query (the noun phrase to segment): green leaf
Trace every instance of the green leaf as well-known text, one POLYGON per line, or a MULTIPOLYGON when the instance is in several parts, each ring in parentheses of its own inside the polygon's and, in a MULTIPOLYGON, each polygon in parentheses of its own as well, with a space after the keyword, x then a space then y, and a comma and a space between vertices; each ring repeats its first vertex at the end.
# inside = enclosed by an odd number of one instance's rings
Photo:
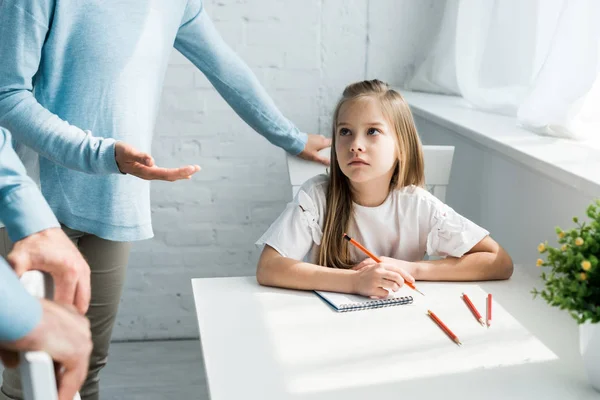
POLYGON ((576 281, 572 281, 569 287, 571 291, 576 292, 578 290, 579 286, 579 285, 576 281))
POLYGON ((542 290, 534 289, 531 292, 534 298, 540 297, 552 306, 567 310, 574 319, 580 323, 587 321, 600 322, 600 207, 600 199, 596 199, 593 204, 588 205, 585 212, 590 221, 580 223, 578 218, 574 216, 573 221, 578 226, 564 231, 559 226, 555 228, 556 234, 560 236, 557 241, 560 245, 556 248, 549 246, 545 241, 547 261, 543 263, 544 271, 540 272, 545 285, 542 290), (587 272, 586 280, 581 280, 582 267, 581 262, 588 259, 592 268, 587 272), (575 241, 580 236, 584 242, 581 246, 575 245, 575 241), (561 251, 562 244, 566 246, 567 250, 561 251))

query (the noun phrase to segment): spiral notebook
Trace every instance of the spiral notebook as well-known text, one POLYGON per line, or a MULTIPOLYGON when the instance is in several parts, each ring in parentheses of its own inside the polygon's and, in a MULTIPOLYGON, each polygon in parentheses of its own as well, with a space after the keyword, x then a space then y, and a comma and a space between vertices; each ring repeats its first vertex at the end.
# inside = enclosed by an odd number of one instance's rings
POLYGON ((392 293, 385 299, 374 299, 357 295, 324 291, 315 291, 316 294, 338 312, 344 312, 379 308, 393 306, 410 304, 413 303, 413 297, 407 294, 403 291, 392 293))

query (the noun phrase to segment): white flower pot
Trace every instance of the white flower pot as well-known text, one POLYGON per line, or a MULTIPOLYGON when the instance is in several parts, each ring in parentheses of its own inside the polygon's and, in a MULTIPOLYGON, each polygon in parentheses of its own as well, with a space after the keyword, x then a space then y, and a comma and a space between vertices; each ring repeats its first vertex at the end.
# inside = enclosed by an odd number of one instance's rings
POLYGON ((593 324, 589 322, 579 325, 580 333, 580 351, 582 356, 583 362, 590 384, 598 391, 600 391, 600 323, 593 324))

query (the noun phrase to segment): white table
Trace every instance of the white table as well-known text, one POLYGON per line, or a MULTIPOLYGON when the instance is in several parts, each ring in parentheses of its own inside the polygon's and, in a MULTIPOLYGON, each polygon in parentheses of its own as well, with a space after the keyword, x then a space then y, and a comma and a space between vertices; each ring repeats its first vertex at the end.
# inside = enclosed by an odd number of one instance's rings
POLYGON ((549 306, 541 299, 532 300, 531 289, 540 282, 517 267, 513 278, 508 281, 471 284, 418 284, 431 300, 438 297, 435 310, 464 342, 462 347, 456 346, 424 315, 411 306, 399 306, 376 310, 336 313, 313 293, 262 287, 251 277, 194 279, 192 282, 209 391, 211 400, 258 399, 262 400, 309 399, 479 399, 600 399, 600 393, 594 391, 587 382, 578 349, 578 327, 567 314, 549 306), (465 307, 454 294, 463 290, 476 294, 475 305, 485 314, 481 290, 493 294, 495 302, 492 327, 487 329, 477 324, 467 312, 451 315, 450 310, 465 307), (444 295, 449 302, 440 302, 444 295))

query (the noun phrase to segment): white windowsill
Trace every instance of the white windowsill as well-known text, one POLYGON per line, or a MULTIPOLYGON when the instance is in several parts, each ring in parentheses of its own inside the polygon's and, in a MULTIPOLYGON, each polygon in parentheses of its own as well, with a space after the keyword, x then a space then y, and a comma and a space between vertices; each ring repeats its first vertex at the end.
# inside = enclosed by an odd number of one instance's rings
POLYGON ((517 126, 515 118, 479 111, 472 108, 460 97, 405 91, 400 91, 411 107, 413 114, 433 122, 500 153, 549 177, 593 197, 600 197, 600 147, 597 142, 584 142, 541 136, 517 126))

